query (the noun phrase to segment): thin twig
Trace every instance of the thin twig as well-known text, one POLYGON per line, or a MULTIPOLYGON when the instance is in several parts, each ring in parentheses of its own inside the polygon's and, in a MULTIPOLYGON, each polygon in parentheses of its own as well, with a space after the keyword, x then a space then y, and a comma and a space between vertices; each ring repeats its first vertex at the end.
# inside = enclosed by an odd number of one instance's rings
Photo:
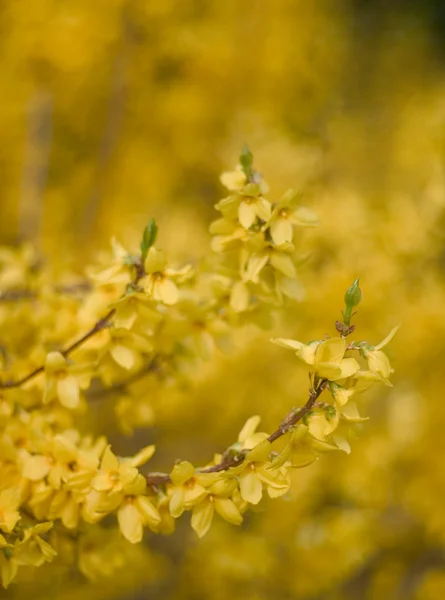
MULTIPOLYGON (((95 325, 86 333, 67 348, 60 353, 65 357, 69 356, 76 349, 97 333, 108 327, 110 319, 114 316, 116 309, 113 308, 101 319, 95 323, 95 325)), ((45 366, 41 365, 22 378, 15 381, 0 383, 0 389, 10 389, 19 387, 34 378, 45 370, 45 366)))
MULTIPOLYGON (((107 314, 96 322, 90 330, 60 353, 65 357, 68 356, 75 350, 96 334, 109 326, 111 317, 112 318, 117 310, 114 308, 109 310, 107 314)), ((45 370, 45 365, 41 365, 22 378, 15 381, 11 381, 3 383, 0 382, 0 389, 10 389, 19 387, 34 378, 45 370)), ((144 266, 140 260, 135 263, 135 275, 132 281, 132 285, 136 285, 145 274, 144 266)))
MULTIPOLYGON (((268 436, 267 440, 271 443, 283 436, 309 413, 316 403, 317 400, 327 385, 327 380, 322 380, 317 387, 311 391, 308 399, 305 405, 299 409, 292 409, 273 433, 268 436)), ((223 458, 221 462, 215 465, 201 469, 197 469, 196 473, 216 473, 226 471, 241 464, 245 459, 248 454, 249 450, 244 450, 236 454, 223 454, 223 458)), ((155 472, 145 475, 148 486, 155 487, 161 484, 171 483, 172 481, 168 474, 155 472)))
MULTIPOLYGON (((0 302, 13 302, 23 300, 31 300, 38 299, 38 293, 30 289, 12 289, 8 290, 0 291, 0 302)), ((70 285, 58 285, 53 288, 54 292, 65 295, 73 295, 90 292, 92 288, 91 284, 86 281, 84 282, 80 282, 70 285)))

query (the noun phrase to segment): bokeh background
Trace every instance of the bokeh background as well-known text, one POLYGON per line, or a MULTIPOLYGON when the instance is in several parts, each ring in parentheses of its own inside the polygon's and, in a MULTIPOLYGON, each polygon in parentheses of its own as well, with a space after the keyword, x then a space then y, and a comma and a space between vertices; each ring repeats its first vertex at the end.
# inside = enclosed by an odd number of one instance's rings
POLYGON ((176 457, 202 462, 233 441, 246 417, 261 413, 265 430, 271 430, 292 404, 305 402, 306 376, 293 357, 268 343, 271 333, 308 341, 333 331, 345 288, 359 275, 365 298, 357 319, 361 337, 377 344, 398 321, 402 326, 390 349, 395 371, 393 389, 381 389, 361 399, 361 412, 371 417, 357 432, 351 455, 330 455, 295 474, 291 493, 284 499, 264 502, 240 529, 219 521, 202 541, 197 540, 184 517, 173 537, 147 536, 143 547, 128 546, 125 567, 94 584, 61 566, 50 565, 4 593, 6 598, 102 598, 359 600, 438 600, 445 597, 445 435, 445 397, 442 379, 445 362, 445 6, 440 0, 311 0, 187 0, 4 0, 0 6, 0 244, 32 243, 57 274, 69 269, 80 273, 115 236, 128 247, 136 248, 146 220, 154 215, 160 226, 160 243, 175 260, 186 262, 208 253, 208 224, 216 215, 212 205, 224 194, 217 175, 235 164, 242 143, 247 141, 276 198, 290 186, 302 190, 306 203, 317 211, 322 225, 301 238, 307 258, 300 272, 307 298, 277 323, 274 332, 239 333, 235 354, 215 359, 177 386, 141 390, 152 396, 153 426, 130 437, 122 436, 114 415, 112 397, 97 403, 88 426, 97 433, 105 426, 116 450, 123 454, 154 440, 159 446, 155 467, 168 470, 176 457))

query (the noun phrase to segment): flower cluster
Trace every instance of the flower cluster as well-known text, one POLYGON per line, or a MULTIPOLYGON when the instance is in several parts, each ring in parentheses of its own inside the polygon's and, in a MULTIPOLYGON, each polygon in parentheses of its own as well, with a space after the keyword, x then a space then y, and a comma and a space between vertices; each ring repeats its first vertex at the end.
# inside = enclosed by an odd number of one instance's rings
POLYGON ((39 566, 55 558, 60 539, 74 531, 78 537, 76 557, 80 570, 94 578, 93 558, 82 538, 105 518, 114 515, 122 537, 134 544, 141 541, 146 527, 156 533, 173 533, 176 519, 191 511, 191 526, 200 538, 210 529, 215 513, 233 525, 241 525, 245 511, 259 503, 265 493, 272 499, 284 495, 291 485, 291 468, 309 465, 323 452, 340 449, 349 452, 347 425, 362 420, 351 398, 374 383, 390 384, 391 365, 382 349, 396 333, 396 328, 376 347, 364 341, 350 342, 352 307, 358 305, 357 282, 347 294, 343 325, 337 326, 338 336, 305 344, 285 338, 272 341, 294 351, 310 372, 309 397, 303 407, 291 410, 273 433, 258 432, 259 415, 248 419, 236 442, 201 468, 185 460, 178 461, 169 473, 151 473, 140 469, 155 453, 152 443, 130 458, 117 457, 105 437, 93 438, 81 423, 95 394, 117 389, 116 415, 124 432, 151 424, 155 416, 149 396, 131 391, 134 380, 155 380, 157 386, 169 385, 195 362, 210 357, 216 347, 226 347, 233 328, 246 323, 263 324, 278 305, 301 298, 301 286, 297 277, 296 227, 316 225, 316 215, 299 204, 299 195, 291 192, 275 203, 267 199, 268 187, 258 172, 252 169, 252 155, 244 149, 238 169, 221 177, 231 194, 215 206, 223 216, 211 225, 213 256, 198 266, 171 267, 157 244, 157 226, 152 220, 144 231, 140 254, 131 254, 114 240, 112 259, 87 271, 88 281, 75 280, 53 288, 46 273, 37 270, 33 253, 1 254, 0 284, 5 289, 0 307, 1 348, 0 363, 0 577, 4 588, 14 579, 20 566, 39 566), (20 281, 33 282, 20 298, 20 281), (327 389, 332 399, 322 403, 320 396, 327 389), (275 451, 273 443, 282 437, 282 450, 275 451))

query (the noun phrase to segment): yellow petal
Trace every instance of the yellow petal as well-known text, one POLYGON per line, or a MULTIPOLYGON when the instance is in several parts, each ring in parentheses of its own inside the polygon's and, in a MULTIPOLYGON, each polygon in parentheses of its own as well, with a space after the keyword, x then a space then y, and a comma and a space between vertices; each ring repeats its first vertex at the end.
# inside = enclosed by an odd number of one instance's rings
POLYGON ((277 218, 272 224, 270 228, 270 232, 273 242, 277 245, 279 245, 292 242, 293 234, 293 228, 291 223, 286 219, 281 218, 277 218))
POLYGON ((256 199, 254 204, 256 215, 262 220, 266 222, 271 218, 271 203, 264 198, 260 197, 256 199))
POLYGON ((257 476, 256 472, 249 467, 248 467, 239 475, 240 489, 241 496, 245 501, 255 505, 259 503, 262 497, 262 484, 257 476))
POLYGON ((386 379, 391 375, 392 369, 388 358, 383 351, 378 350, 376 351, 371 351, 367 353, 368 366, 371 371, 376 373, 386 379))
POLYGON ((94 477, 91 484, 94 490, 98 491, 98 492, 111 490, 114 486, 114 484, 107 473, 100 473, 94 477))
POLYGON ((51 545, 41 538, 40 537, 36 537, 36 541, 39 548, 43 556, 46 561, 51 562, 57 555, 57 553, 51 545))
POLYGON ((223 479, 216 482, 211 486, 209 490, 211 494, 215 496, 230 497, 233 493, 238 487, 238 481, 234 478, 229 478, 227 479, 223 479))
POLYGON ((295 301, 300 302, 305 298, 305 290, 304 288, 298 279, 285 277, 281 276, 279 282, 279 288, 282 293, 288 298, 295 301))
POLYGON ((184 497, 185 491, 184 487, 181 485, 177 485, 173 490, 170 497, 169 507, 170 513, 174 518, 179 518, 183 513, 185 509, 184 497))
POLYGON ((384 339, 384 340, 374 347, 374 350, 379 350, 388 344, 393 338, 396 334, 400 326, 400 324, 399 324, 393 328, 390 332, 384 339))
POLYGON ((305 345, 303 343, 295 340, 290 339, 278 338, 274 338, 270 339, 270 341, 275 344, 285 348, 293 350, 297 351, 305 345))
POLYGON ((70 500, 61 511, 61 519, 64 526, 69 529, 74 529, 78 526, 79 518, 79 514, 80 508, 79 504, 71 500, 70 500))
POLYGON ((155 300, 159 300, 168 305, 174 305, 178 300, 179 295, 178 290, 174 282, 167 278, 163 278, 162 280, 158 281, 154 287, 154 291, 153 296, 155 300))
POLYGON ((245 283, 241 281, 236 282, 232 288, 230 298, 230 305, 235 312, 243 312, 248 308, 249 304, 249 292, 247 287, 245 283))
POLYGON ((228 189, 232 191, 240 190, 244 186, 246 182, 246 177, 243 171, 239 170, 233 170, 235 171, 225 172, 221 174, 220 179, 221 183, 228 189))
POLYGON ((280 252, 276 251, 271 254, 269 262, 270 265, 285 276, 292 279, 296 276, 296 271, 295 266, 290 255, 280 252))
POLYGON ((80 400, 80 396, 79 387, 77 380, 73 375, 68 375, 59 379, 58 379, 56 388, 57 390, 57 394, 61 404, 67 408, 71 409, 76 408, 79 404, 80 400))
POLYGON ((228 498, 221 498, 215 497, 214 499, 215 509, 220 516, 227 521, 235 525, 241 525, 243 518, 240 512, 232 500, 228 498))
POLYGON ((335 363, 318 363, 316 366, 316 371, 320 377, 332 381, 342 378, 342 371, 340 365, 335 363))
POLYGON ((274 458, 271 464, 270 469, 277 469, 283 466, 288 460, 291 454, 292 446, 291 444, 287 444, 284 448, 279 455, 274 458))
POLYGON ((15 561, 11 560, 3 560, 1 563, 0 569, 2 586, 6 589, 16 576, 18 569, 18 565, 15 561))
POLYGON ((358 410, 356 403, 350 403, 341 410, 341 414, 347 421, 355 423, 362 422, 368 420, 368 417, 361 417, 358 410))
POLYGON ((138 477, 140 475, 136 467, 132 467, 127 464, 123 464, 119 470, 119 474, 120 480, 122 484, 125 488, 133 483, 138 477))
POLYGON ((318 345, 316 355, 316 364, 321 363, 335 363, 339 364, 343 358, 346 350, 346 339, 339 337, 335 337, 324 341, 318 345))
POLYGON ((262 441, 249 451, 246 461, 251 462, 256 462, 258 461, 263 462, 267 460, 271 451, 271 443, 266 439, 262 441))
POLYGON ((267 263, 269 259, 269 255, 265 253, 258 253, 256 254, 252 254, 248 259, 243 277, 244 281, 249 281, 258 282, 258 277, 261 271, 267 263))
POLYGON ((144 524, 148 526, 153 529, 161 522, 161 518, 158 511, 149 499, 145 496, 140 496, 135 498, 134 503, 143 518, 144 524))
POLYGON ((243 201, 239 204, 238 213, 238 218, 240 223, 246 230, 250 228, 256 221, 257 215, 254 204, 243 201))
POLYGON ((314 462, 317 458, 309 449, 292 448, 291 454, 290 456, 290 460, 292 467, 297 468, 302 468, 308 466, 314 462))
POLYGON ((149 445, 139 451, 134 457, 130 459, 130 464, 134 467, 138 467, 144 464, 152 457, 155 452, 155 445, 149 445))
POLYGON ((214 503, 207 499, 202 502, 194 507, 192 514, 191 521, 191 525, 193 529, 201 539, 208 531, 211 525, 213 519, 214 511, 214 503))
POLYGON ((360 368, 359 363, 353 358, 343 358, 340 364, 341 372, 341 378, 346 378, 351 376, 355 374, 360 368))
POLYGON ((184 496, 184 503, 186 510, 190 509, 198 503, 202 501, 208 494, 208 489, 197 483, 192 486, 186 486, 184 496))
POLYGON ((318 411, 309 418, 309 433, 314 437, 318 439, 323 440, 325 436, 329 435, 337 428, 340 415, 338 411, 336 411, 335 416, 329 419, 327 417, 324 411, 318 411))
POLYGON ((190 462, 186 461, 181 461, 174 466, 170 474, 170 477, 175 484, 181 484, 193 477, 195 470, 194 466, 190 462))
POLYGON ((136 362, 134 351, 120 344, 115 344, 111 346, 110 353, 117 364, 126 369, 129 370, 133 368, 136 362))
POLYGON ((334 439, 333 437, 335 443, 339 449, 347 454, 351 454, 351 447, 349 443, 344 437, 340 436, 334 435, 334 439))
POLYGON ((291 218, 294 223, 298 225, 307 226, 315 226, 319 223, 317 215, 314 211, 306 207, 299 207, 294 210, 291 218))
POLYGON ((258 467, 256 470, 258 478, 269 487, 268 492, 271 497, 275 497, 282 495, 288 491, 290 484, 289 478, 284 476, 280 473, 276 471, 272 472, 268 468, 262 467, 258 467), (275 494, 276 495, 272 496, 273 491, 271 495, 271 489, 275 490, 275 494))
POLYGON ((59 352, 49 352, 46 358, 45 367, 46 372, 52 372, 66 369, 66 360, 64 356, 59 352))
POLYGON ((148 274, 163 272, 165 265, 165 259, 163 251, 158 250, 153 246, 149 249, 144 264, 145 272, 148 274))
POLYGON ((307 364, 312 366, 315 362, 317 349, 321 342, 317 342, 306 345, 302 345, 300 349, 297 352, 297 356, 307 364))
POLYGON ((112 471, 118 470, 120 464, 118 459, 111 450, 111 446, 109 444, 105 450, 102 457, 100 466, 101 470, 112 471))
POLYGON ((143 527, 142 518, 136 506, 131 502, 125 502, 119 509, 117 514, 118 518, 119 528, 126 539, 133 544, 141 541, 143 536, 143 527))
POLYGON ((51 468, 50 462, 46 456, 38 455, 30 456, 24 461, 22 469, 22 476, 33 481, 38 481, 42 479, 47 476, 51 468))
POLYGON ((367 371, 359 370, 354 376, 354 392, 359 393, 364 391, 368 389, 375 383, 382 383, 390 385, 388 381, 380 375, 371 371, 367 371))
POLYGON ((341 406, 345 406, 349 400, 355 392, 353 388, 349 389, 346 389, 338 385, 333 392, 333 396, 335 401, 337 405, 341 406))
POLYGON ((238 441, 243 444, 255 431, 261 420, 261 416, 256 415, 249 418, 244 425, 238 437, 238 441))
POLYGON ((221 218, 216 220, 212 222, 209 228, 209 232, 213 235, 230 235, 233 231, 236 226, 234 222, 225 218, 221 218))

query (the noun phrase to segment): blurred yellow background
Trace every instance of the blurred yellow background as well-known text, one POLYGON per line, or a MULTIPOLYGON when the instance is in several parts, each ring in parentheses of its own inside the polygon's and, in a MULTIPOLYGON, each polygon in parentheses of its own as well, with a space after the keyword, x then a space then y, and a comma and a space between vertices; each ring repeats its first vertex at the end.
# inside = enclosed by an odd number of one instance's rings
MULTIPOLYGON (((213 206, 224 194, 217 175, 235 164, 243 141, 247 141, 276 198, 290 186, 302 190, 305 202, 319 213, 321 227, 304 234, 302 245, 309 258, 300 271, 307 298, 282 318, 272 334, 308 341, 333 331, 346 287, 359 275, 365 298, 356 321, 361 337, 377 344, 398 321, 403 325, 391 347, 395 388, 380 390, 361 399, 361 412, 372 417, 361 427, 350 456, 328 455, 309 468, 296 471, 289 498, 265 502, 240 529, 219 521, 200 542, 184 521, 171 538, 147 536, 145 554, 129 545, 133 566, 96 585, 52 565, 39 570, 40 584, 32 579, 11 587, 4 597, 64 598, 96 598, 364 600, 385 599, 438 600, 445 597, 445 468, 445 405, 441 379, 445 358, 445 79, 444 10, 440 2, 324 0, 225 1, 211 0, 5 0, 0 6, 0 132, 0 245, 31 241, 56 271, 84 269, 115 235, 125 246, 136 248, 147 219, 155 217, 160 227, 160 243, 174 259, 184 262, 208 253, 208 224, 216 215, 213 206)), ((303 404, 308 383, 296 360, 267 342, 272 332, 240 334, 237 353, 206 366, 180 387, 153 399, 154 427, 124 441, 118 433, 108 400, 97 406, 95 428, 107 418, 117 446, 131 451, 154 440, 158 446, 156 469, 168 469, 177 456, 201 462, 233 441, 246 417, 260 413, 265 429, 270 431, 293 404, 303 404)))

